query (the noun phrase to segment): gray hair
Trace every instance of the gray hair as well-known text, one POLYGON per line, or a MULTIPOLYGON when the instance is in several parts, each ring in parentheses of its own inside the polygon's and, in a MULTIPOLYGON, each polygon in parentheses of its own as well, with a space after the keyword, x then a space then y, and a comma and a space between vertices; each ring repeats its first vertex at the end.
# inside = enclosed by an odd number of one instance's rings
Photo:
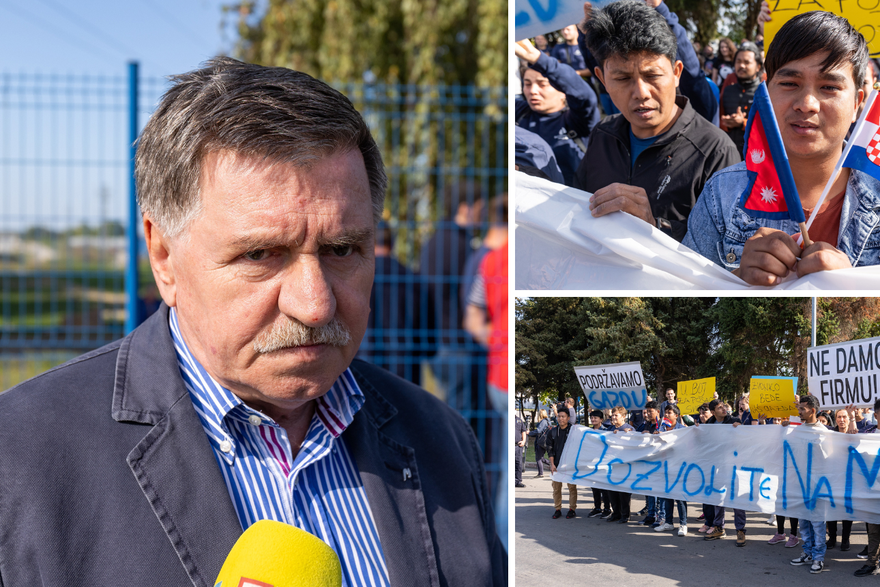
POLYGON ((358 149, 363 157, 370 185, 374 222, 379 223, 383 210, 387 179, 379 150, 364 120, 346 97, 326 84, 306 74, 279 67, 264 67, 222 57, 209 60, 203 68, 172 77, 174 84, 165 94, 138 141, 135 175, 140 210, 170 237, 177 237, 202 210, 199 189, 202 163, 208 154, 223 150, 246 156, 307 167, 312 161, 333 154, 358 149))

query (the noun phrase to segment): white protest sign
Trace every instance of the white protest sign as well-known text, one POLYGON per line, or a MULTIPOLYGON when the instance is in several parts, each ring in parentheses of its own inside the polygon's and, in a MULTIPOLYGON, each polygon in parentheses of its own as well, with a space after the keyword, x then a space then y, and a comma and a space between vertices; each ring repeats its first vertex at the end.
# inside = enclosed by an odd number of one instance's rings
POLYGON ((616 433, 574 426, 569 435, 552 480, 626 492, 814 520, 848 520, 880 523, 877 493, 880 488, 880 434, 845 434, 808 426, 739 426, 706 424, 653 435, 632 432, 616 433))
MULTIPOLYGON (((583 8, 584 0, 515 0, 515 40, 521 40, 564 28, 564 27, 581 22, 584 16, 583 8)), ((610 3, 613 0, 592 0, 593 9, 597 10, 610 3)))
POLYGON ((627 410, 643 408, 647 400, 647 392, 641 367, 639 362, 629 362, 608 365, 586 366, 575 366, 574 370, 579 383, 592 409, 607 409, 622 405, 627 410))
MULTIPOLYGON (((510 173, 516 183, 515 212, 515 289, 520 290, 671 290, 766 290, 768 286, 750 286, 736 276, 678 242, 652 225, 627 213, 618 212, 595 218, 589 208, 589 193, 514 171, 510 173)), ((818 272, 799 278, 793 273, 773 290, 880 290, 880 265, 818 272)))
POLYGON ((872 407, 876 399, 880 399, 878 388, 880 380, 880 337, 808 348, 808 387, 810 394, 817 398, 823 408, 840 408, 852 404, 872 407))

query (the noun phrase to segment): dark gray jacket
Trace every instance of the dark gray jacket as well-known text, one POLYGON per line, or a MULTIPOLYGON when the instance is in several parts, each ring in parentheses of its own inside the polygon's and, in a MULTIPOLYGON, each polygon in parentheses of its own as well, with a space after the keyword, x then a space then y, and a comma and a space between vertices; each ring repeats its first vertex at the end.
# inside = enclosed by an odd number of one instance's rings
POLYGON ((679 96, 675 103, 684 110, 671 128, 640 154, 633 167, 630 146, 630 123, 620 114, 607 117, 593 130, 585 157, 581 160, 574 187, 592 193, 613 183, 621 183, 643 188, 649 200, 653 216, 670 224, 661 229, 680 242, 687 232, 687 219, 706 183, 715 172, 740 162, 741 158, 729 136, 695 112, 686 98, 679 96))
MULTIPOLYGON (((69 362, 0 395, 0 586, 126 585, 213 586, 222 563, 242 531, 219 468, 181 378, 167 324, 167 306, 127 337, 69 362)), ((420 389, 372 365, 355 360, 351 368, 367 400, 343 437, 359 469, 383 547, 392 585, 505 585, 507 561, 495 528, 480 451, 467 424, 458 415, 420 389)))

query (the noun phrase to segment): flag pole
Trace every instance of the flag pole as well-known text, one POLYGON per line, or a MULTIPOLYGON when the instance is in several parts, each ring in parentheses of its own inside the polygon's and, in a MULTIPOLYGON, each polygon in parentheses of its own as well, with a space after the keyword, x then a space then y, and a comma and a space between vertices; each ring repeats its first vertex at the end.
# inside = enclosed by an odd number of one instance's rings
MULTIPOLYGON (((847 143, 819 199, 806 223, 800 223, 801 235, 798 240, 803 239, 805 248, 811 245, 807 232, 821 206, 827 197, 831 188, 836 181, 842 169, 844 161, 845 161, 853 144, 852 139, 847 143)), ((880 91, 880 81, 874 83, 873 90, 867 101, 862 113, 853 130, 850 136, 852 138, 858 136, 865 122, 866 117, 878 95, 878 91, 880 91)))

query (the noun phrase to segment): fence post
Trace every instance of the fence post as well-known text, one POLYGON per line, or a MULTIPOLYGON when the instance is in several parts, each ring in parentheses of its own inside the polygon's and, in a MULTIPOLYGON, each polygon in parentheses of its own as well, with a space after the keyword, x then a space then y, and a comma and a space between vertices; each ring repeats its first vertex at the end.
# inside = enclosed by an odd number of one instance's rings
POLYGON ((126 290, 126 311, 125 334, 129 333, 138 326, 141 320, 139 313, 139 283, 138 250, 139 240, 138 235, 139 213, 136 197, 136 188, 134 175, 136 143, 138 136, 138 62, 132 61, 128 65, 129 107, 129 192, 128 237, 128 261, 125 278, 126 290))

